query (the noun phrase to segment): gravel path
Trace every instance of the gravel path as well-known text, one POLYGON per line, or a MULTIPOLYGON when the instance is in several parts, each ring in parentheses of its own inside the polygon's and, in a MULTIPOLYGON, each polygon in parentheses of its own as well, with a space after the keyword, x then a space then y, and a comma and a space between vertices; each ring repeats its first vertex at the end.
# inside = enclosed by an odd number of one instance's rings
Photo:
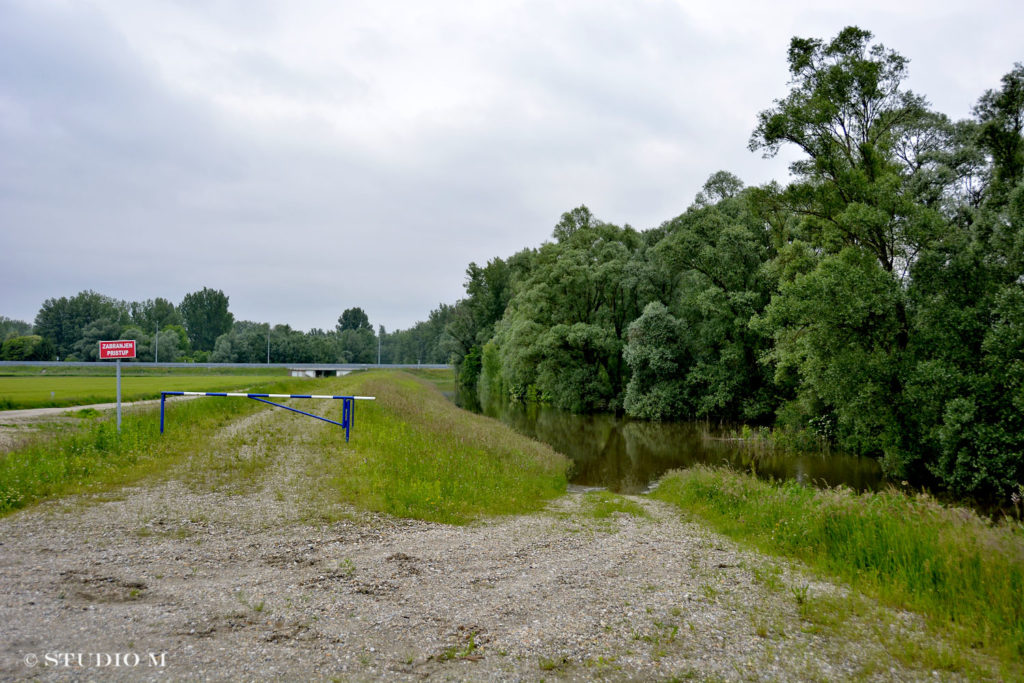
POLYGON ((211 454, 199 454, 165 480, 108 494, 53 500, 0 521, 0 679, 253 680, 612 680, 715 679, 836 680, 855 676, 884 680, 924 679, 933 676, 892 655, 894 645, 929 641, 919 620, 848 595, 844 589, 806 577, 800 570, 748 551, 682 517, 673 508, 641 497, 632 498, 646 513, 596 516, 593 495, 572 491, 538 514, 488 520, 462 528, 361 513, 330 502, 315 480, 317 454, 279 410, 259 414, 226 431, 211 454), (244 480, 210 465, 229 451, 238 458, 271 463, 244 480), (840 626, 830 622, 829 606, 846 605, 840 626), (272 433, 278 446, 269 446, 261 435, 272 433))

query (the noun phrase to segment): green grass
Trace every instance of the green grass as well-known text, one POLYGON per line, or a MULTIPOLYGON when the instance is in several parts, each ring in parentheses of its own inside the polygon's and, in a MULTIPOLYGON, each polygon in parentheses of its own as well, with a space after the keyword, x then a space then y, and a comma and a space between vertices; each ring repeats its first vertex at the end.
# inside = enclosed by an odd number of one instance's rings
MULTIPOLYGON (((48 374, 42 375, 11 377, 0 377, 0 410, 47 407, 60 407, 112 402, 116 400, 116 379, 112 376, 57 376, 48 374)), ((122 374, 122 401, 131 401, 158 398, 161 391, 226 391, 259 385, 276 379, 267 375, 194 375, 126 376, 122 374)))
POLYGON ((429 382, 442 392, 454 393, 456 389, 455 382, 455 374, 453 369, 406 369, 404 372, 429 382))
POLYGON ((1024 532, 1019 523, 994 526, 963 508, 945 508, 926 496, 911 497, 895 491, 855 494, 846 489, 816 490, 794 482, 768 483, 727 470, 699 467, 665 476, 652 496, 671 503, 711 524, 716 529, 770 553, 796 558, 821 571, 840 578, 889 604, 925 614, 932 626, 952 634, 962 648, 990 653, 1002 660, 1012 678, 1024 674, 1019 663, 1024 660, 1024 532))
MULTIPOLYGON (((485 515, 515 514, 539 510, 546 501, 565 492, 568 461, 547 446, 520 435, 495 420, 461 410, 448 401, 433 385, 408 374, 391 371, 374 371, 344 378, 343 384, 355 394, 377 396, 377 401, 358 404, 353 441, 338 453, 338 474, 330 481, 342 500, 364 508, 399 516, 449 523, 465 523, 485 515)), ((325 448, 334 445, 325 434, 325 448)))
POLYGON ((650 515, 640 504, 625 497, 607 490, 589 492, 584 495, 583 513, 597 519, 607 519, 618 513, 649 519, 650 515))
MULTIPOLYGON (((100 491, 164 472, 188 454, 204 451, 217 431, 234 420, 260 409, 274 410, 254 401, 212 399, 177 402, 169 409, 169 425, 165 435, 160 436, 158 406, 128 411, 123 416, 121 432, 117 431, 115 421, 102 413, 84 418, 81 423, 48 439, 36 440, 25 446, 0 454, 0 516, 44 499, 84 491, 100 491)), ((297 380, 262 385, 268 391, 283 393, 310 392, 324 381, 297 380)))

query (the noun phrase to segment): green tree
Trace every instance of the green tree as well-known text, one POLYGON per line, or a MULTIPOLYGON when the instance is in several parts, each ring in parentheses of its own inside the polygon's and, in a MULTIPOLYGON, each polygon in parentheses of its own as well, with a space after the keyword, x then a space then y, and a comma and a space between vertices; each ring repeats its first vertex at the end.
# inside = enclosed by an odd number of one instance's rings
POLYGON ((881 45, 870 45, 871 32, 848 26, 830 42, 794 37, 788 55, 792 89, 773 108, 761 113, 749 145, 771 157, 784 145, 795 145, 805 155, 790 166, 796 181, 766 199, 801 219, 787 238, 806 241, 808 250, 796 242, 782 254, 809 268, 790 272, 754 329, 775 339, 770 358, 776 362, 776 381, 783 385, 793 381, 796 398, 781 413, 782 420, 807 425, 834 419, 840 444, 861 453, 883 454, 890 475, 905 474, 907 446, 901 427, 906 424, 904 386, 912 332, 908 306, 909 273, 922 254, 948 237, 954 228, 944 199, 957 181, 956 173, 943 173, 939 155, 953 135, 949 124, 929 111, 923 98, 903 89, 908 60, 881 45))
POLYGON ((178 308, 188 334, 191 346, 198 351, 213 351, 217 337, 231 331, 235 316, 229 312, 229 298, 221 291, 204 287, 201 291, 187 294, 178 308))
POLYGON ((692 408, 687 401, 686 370, 693 362, 688 358, 686 326, 674 316, 663 303, 655 301, 646 306, 642 315, 628 326, 628 340, 623 352, 625 361, 633 371, 625 393, 624 408, 629 415, 646 419, 669 420, 692 414, 692 408))
POLYGON ((187 345, 187 337, 182 326, 178 325, 174 326, 168 326, 160 331, 157 337, 154 347, 154 360, 158 355, 158 360, 163 363, 168 363, 179 362, 187 345))
POLYGON ((372 326, 366 313, 359 307, 345 309, 339 318, 336 328, 338 332, 342 332, 350 330, 358 330, 363 329, 372 331, 372 326))
POLYGON ((673 275, 671 311, 688 333, 685 340, 688 363, 679 368, 680 376, 685 378, 686 398, 676 404, 688 408, 682 416, 715 417, 719 419, 767 421, 778 404, 771 374, 758 360, 770 346, 770 338, 749 326, 752 317, 763 310, 775 286, 765 266, 776 253, 764 217, 759 213, 754 190, 744 190, 738 178, 722 171, 710 177, 691 209, 661 227, 663 237, 653 249, 652 259, 673 275))
POLYGON ((601 224, 593 215, 589 208, 582 204, 581 206, 563 213, 559 221, 554 228, 552 235, 556 241, 560 242, 565 240, 572 236, 576 231, 582 229, 586 230, 601 224))
POLYGON ((336 362, 343 363, 376 363, 376 338, 371 328, 363 327, 353 329, 346 329, 338 333, 338 350, 336 362))
POLYGON ((974 110, 979 124, 978 134, 979 144, 991 158, 993 187, 990 194, 997 202, 1004 203, 1009 194, 1024 178, 1024 64, 1017 63, 1012 71, 1003 76, 1001 90, 987 90, 980 99, 974 110))
POLYGON ((578 412, 587 412, 620 408, 629 370, 622 358, 626 329, 653 296, 652 276, 645 255, 646 241, 633 229, 594 221, 590 227, 580 227, 559 242, 544 244, 536 255, 530 273, 518 284, 495 337, 501 359, 503 384, 522 397, 532 390, 557 406, 578 412))
POLYGON ((100 318, 90 322, 81 332, 79 337, 72 347, 72 352, 66 359, 76 359, 84 361, 99 361, 99 342, 105 340, 119 340, 123 328, 119 321, 111 318, 100 318))
POLYGON ((143 362, 153 362, 154 358, 153 351, 153 334, 149 334, 144 330, 133 325, 129 325, 121 329, 118 338, 125 339, 131 339, 136 341, 136 360, 143 362))
MULTIPOLYGON (((83 336, 87 327, 101 319, 116 324, 105 329, 117 331, 108 339, 116 339, 121 326, 128 322, 127 304, 90 290, 85 290, 71 298, 47 299, 41 307, 34 324, 35 333, 47 339, 55 346, 56 355, 61 359, 71 360, 76 347, 83 336)), ((87 355, 94 357, 98 354, 98 350, 87 355)))
POLYGON ((872 33, 855 27, 846 27, 829 43, 817 39, 793 38, 788 55, 792 89, 788 95, 761 113, 749 147, 774 157, 783 145, 794 145, 805 155, 789 167, 796 178, 778 198, 789 210, 802 217, 806 239, 834 254, 846 246, 856 246, 872 253, 885 271, 902 276, 919 249, 936 228, 937 216, 915 202, 909 181, 914 168, 896 153, 935 122, 923 98, 901 88, 907 72, 907 59, 881 45, 869 45, 872 33))
POLYGON ((774 362, 777 381, 783 383, 791 370, 800 376, 797 401, 787 409, 807 427, 812 419, 833 415, 838 422, 838 443, 848 451, 887 456, 894 460, 890 470, 898 470, 901 421, 897 410, 902 397, 899 379, 901 358, 891 342, 898 331, 898 322, 890 311, 902 295, 899 286, 869 253, 849 246, 838 254, 824 257, 811 271, 781 283, 779 294, 772 299, 763 316, 754 318, 754 327, 774 335, 775 346, 768 357, 774 362))
POLYGON ((0 360, 13 361, 49 361, 55 358, 55 349, 49 341, 38 335, 24 335, 22 336, 10 336, 0 344, 0 360))
POLYGON ((230 331, 218 337, 210 358, 211 362, 258 363, 267 363, 268 336, 270 332, 270 325, 266 323, 259 323, 251 321, 235 321, 230 331))
POLYGON ((0 341, 10 337, 21 336, 28 336, 32 334, 32 325, 26 322, 9 318, 5 316, 0 316, 0 341))
POLYGON ((130 302, 129 307, 132 324, 143 330, 149 331, 159 329, 163 329, 168 326, 185 324, 180 313, 171 301, 160 297, 140 302, 130 302))

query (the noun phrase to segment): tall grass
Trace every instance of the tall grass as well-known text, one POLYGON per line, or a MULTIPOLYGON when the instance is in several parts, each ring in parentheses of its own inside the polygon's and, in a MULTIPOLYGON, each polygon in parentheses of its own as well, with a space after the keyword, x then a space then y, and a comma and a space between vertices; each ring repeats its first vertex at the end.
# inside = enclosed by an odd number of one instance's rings
POLYGON ((744 540, 765 551, 796 558, 869 591, 890 604, 918 611, 957 633, 967 647, 991 649, 1008 662, 1024 659, 1024 536, 1019 525, 994 526, 963 508, 946 508, 926 496, 911 497, 895 491, 855 494, 846 489, 816 490, 794 482, 768 483, 732 471, 699 467, 666 475, 652 495, 697 515, 729 535, 744 540))
POLYGON ((518 434, 497 421, 458 409, 428 382, 403 373, 377 371, 349 378, 355 393, 377 396, 373 403, 358 403, 355 436, 339 455, 338 474, 331 482, 344 500, 369 509, 401 516, 448 523, 465 523, 484 515, 523 513, 541 508, 545 501, 565 492, 568 461, 549 447, 518 434))
MULTIPOLYGON (((124 413, 120 432, 111 416, 100 413, 52 439, 42 439, 0 455, 0 516, 46 498, 89 489, 121 485, 165 470, 184 455, 201 449, 217 429, 242 416, 267 407, 256 402, 239 399, 199 399, 168 404, 168 426, 166 435, 159 434, 159 418, 156 407, 130 409, 124 413)), ((286 393, 297 386, 309 391, 309 380, 293 380, 289 382, 269 383, 260 387, 269 391, 286 393)))

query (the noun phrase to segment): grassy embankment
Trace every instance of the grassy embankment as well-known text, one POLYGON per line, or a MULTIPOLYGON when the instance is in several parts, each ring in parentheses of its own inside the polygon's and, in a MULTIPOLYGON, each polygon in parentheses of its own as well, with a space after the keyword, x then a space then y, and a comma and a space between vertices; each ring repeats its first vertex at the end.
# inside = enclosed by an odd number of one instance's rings
MULTIPOLYGON (((565 490, 567 461, 549 448, 519 435, 495 421, 459 410, 426 381, 394 371, 374 371, 331 380, 293 380, 260 390, 284 393, 320 393, 376 395, 377 401, 359 403, 351 443, 338 442, 338 428, 311 421, 310 432, 316 435, 313 447, 321 451, 328 470, 324 472, 336 500, 370 510, 435 521, 463 523, 484 515, 529 512, 565 490)), ((256 410, 276 410, 253 401, 213 399, 179 402, 168 408, 168 432, 161 438, 155 407, 126 414, 120 435, 108 417, 87 419, 71 432, 0 456, 0 515, 43 498, 120 485, 164 472, 188 453, 202 452, 224 425, 256 410)), ((341 403, 332 401, 325 416, 339 418, 341 403)))
MULTIPOLYGON (((1019 523, 993 525, 962 508, 946 508, 926 496, 913 497, 894 491, 856 495, 847 489, 817 490, 794 482, 770 483, 723 469, 697 468, 665 475, 652 497, 670 502, 720 531, 768 553, 799 559, 813 569, 841 579, 887 604, 924 614, 934 628, 953 634, 960 647, 989 653, 1004 662, 1008 678, 1024 675, 1020 665, 1024 658, 1024 530, 1019 523)), ((938 663, 955 672, 967 663, 954 653, 946 653, 938 663)), ((805 609, 813 609, 814 596, 804 596, 805 609)))
MULTIPOLYGON (((62 407, 112 402, 116 400, 115 368, 109 363, 99 364, 95 367, 74 367, 48 368, 17 366, 0 368, 0 410, 49 407, 62 407)), ((122 401, 132 401, 157 398, 162 390, 227 391, 242 388, 283 378, 286 372, 283 368, 269 369, 218 369, 214 371, 202 368, 145 368, 124 364, 122 368, 122 401)))
POLYGON ((401 516, 448 523, 464 523, 484 515, 523 513, 541 508, 545 501, 565 492, 568 461, 547 446, 519 434, 494 420, 459 409, 439 393, 437 377, 418 378, 407 373, 373 371, 349 377, 352 393, 377 396, 376 402, 357 404, 356 429, 359 435, 341 455, 338 475, 331 482, 343 500, 363 508, 401 516))

